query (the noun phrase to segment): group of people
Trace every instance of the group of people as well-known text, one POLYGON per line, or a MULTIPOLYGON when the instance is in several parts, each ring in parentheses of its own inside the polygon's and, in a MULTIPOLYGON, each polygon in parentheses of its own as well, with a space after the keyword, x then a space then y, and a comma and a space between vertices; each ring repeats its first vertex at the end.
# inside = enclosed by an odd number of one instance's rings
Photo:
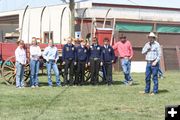
MULTIPOLYGON (((87 46, 87 41, 83 40, 79 40, 79 44, 73 44, 73 38, 67 38, 67 44, 64 45, 62 51, 62 65, 64 65, 64 85, 80 85, 84 84, 85 80, 85 70, 89 65, 91 74, 90 78, 90 82, 93 86, 99 83, 99 73, 100 67, 102 67, 103 77, 103 81, 109 85, 111 85, 113 81, 112 78, 112 66, 115 61, 115 51, 117 51, 121 62, 121 66, 124 74, 124 84, 128 85, 132 85, 133 80, 130 74, 131 66, 131 60, 133 56, 133 51, 132 46, 129 40, 128 41, 122 33, 119 37, 119 41, 112 46, 110 45, 108 37, 103 39, 104 44, 101 47, 98 43, 98 40, 95 36, 92 41, 92 45, 87 46)), ((39 70, 39 59, 41 55, 46 61, 47 72, 48 80, 48 86, 52 87, 53 83, 51 77, 51 68, 54 72, 56 77, 56 86, 60 86, 61 84, 59 69, 58 70, 57 62, 59 58, 58 49, 54 46, 53 40, 49 40, 48 47, 46 47, 42 53, 41 50, 37 43, 36 39, 34 37, 32 40, 32 44, 30 47, 30 68, 31 72, 30 79, 30 86, 34 88, 39 86, 38 76, 39 70)), ((159 44, 156 40, 155 34, 151 32, 148 36, 149 41, 145 45, 142 50, 142 54, 145 54, 147 63, 145 80, 146 85, 145 89, 143 93, 150 93, 150 85, 151 75, 153 75, 153 80, 154 84, 153 93, 154 94, 158 93, 158 76, 159 64, 161 53, 161 49, 159 44)), ((21 39, 18 43, 18 47, 15 51, 16 63, 16 87, 19 88, 24 87, 23 79, 24 69, 27 59, 26 52, 24 48, 24 43, 21 39)))

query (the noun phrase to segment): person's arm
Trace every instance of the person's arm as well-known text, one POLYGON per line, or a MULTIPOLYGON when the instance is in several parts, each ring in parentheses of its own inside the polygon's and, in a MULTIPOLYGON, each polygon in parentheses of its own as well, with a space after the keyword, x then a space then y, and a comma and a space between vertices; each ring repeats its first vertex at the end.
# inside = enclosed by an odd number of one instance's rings
POLYGON ((101 47, 101 54, 100 58, 101 62, 104 62, 104 55, 103 51, 105 51, 103 49, 105 48, 101 47))
POLYGON ((19 58, 20 58, 18 50, 18 47, 15 51, 15 58, 17 62, 21 62, 19 58))
POLYGON ((159 43, 157 43, 157 56, 156 60, 151 64, 154 66, 160 61, 161 55, 161 45, 160 47, 159 43))
POLYGON ((157 53, 158 57, 157 55, 156 61, 159 62, 161 57, 161 53, 162 55, 161 51, 161 47, 158 43, 157 53))
POLYGON ((48 62, 49 61, 48 56, 48 47, 46 47, 43 53, 43 58, 48 62))
POLYGON ((132 44, 129 42, 130 55, 130 57, 129 59, 131 60, 133 56, 133 51, 132 44))
POLYGON ((62 51, 62 61, 65 61, 65 53, 66 45, 64 45, 62 51))
POLYGON ((151 47, 149 44, 150 43, 146 43, 142 50, 142 54, 145 54, 150 51, 151 47))
POLYGON ((24 60, 24 64, 23 62, 24 66, 27 62, 26 50, 24 49, 25 54, 24 58, 25 56, 24 60))
POLYGON ((115 43, 112 47, 115 51, 118 47, 118 43, 119 42, 115 43))
POLYGON ((59 55, 57 47, 56 49, 55 60, 56 63, 59 58, 59 55))
POLYGON ((38 56, 40 57, 42 54, 41 49, 38 45, 38 56))
POLYGON ((114 49, 112 47, 111 50, 112 48, 111 52, 112 60, 112 64, 115 60, 115 56, 114 49))

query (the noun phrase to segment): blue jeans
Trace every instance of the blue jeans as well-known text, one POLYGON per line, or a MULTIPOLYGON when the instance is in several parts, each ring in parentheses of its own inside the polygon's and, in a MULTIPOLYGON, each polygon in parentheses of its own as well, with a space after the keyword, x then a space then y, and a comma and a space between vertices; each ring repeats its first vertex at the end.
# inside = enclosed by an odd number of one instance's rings
POLYGON ((30 68, 31 72, 30 81, 30 86, 38 86, 39 84, 38 80, 39 66, 39 60, 30 60, 30 68))
POLYGON ((152 66, 152 63, 147 63, 146 69, 146 73, 145 82, 146 82, 145 93, 149 93, 150 91, 151 78, 151 74, 153 77, 154 86, 153 89, 153 93, 158 93, 158 75, 159 63, 156 64, 156 66, 152 66))
POLYGON ((52 68, 54 72, 56 77, 56 86, 60 86, 60 82, 61 84, 60 80, 59 71, 56 63, 52 60, 50 60, 50 61, 46 63, 48 78, 48 85, 51 86, 52 86, 51 74, 51 70, 52 68))
POLYGON ((131 65, 131 61, 128 59, 124 58, 122 59, 121 60, 121 65, 123 70, 125 81, 126 83, 130 81, 132 81, 131 74, 130 76, 131 65))
POLYGON ((24 66, 18 62, 16 62, 16 87, 24 87, 24 82, 23 78, 24 74, 24 66))

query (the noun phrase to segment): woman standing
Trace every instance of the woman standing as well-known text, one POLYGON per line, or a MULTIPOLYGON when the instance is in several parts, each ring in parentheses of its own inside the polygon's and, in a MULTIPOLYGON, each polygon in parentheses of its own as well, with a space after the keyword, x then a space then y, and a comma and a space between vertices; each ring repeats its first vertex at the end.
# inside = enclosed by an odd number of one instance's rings
POLYGON ((35 38, 33 38, 32 41, 32 45, 30 47, 30 68, 31 72, 30 81, 30 85, 32 88, 40 86, 39 85, 38 79, 39 67, 39 59, 41 55, 41 50, 39 46, 38 47, 37 42, 35 38))
POLYGON ((24 74, 24 67, 26 63, 26 58, 27 60, 26 56, 26 52, 24 48, 24 42, 23 40, 19 40, 18 42, 18 46, 15 51, 16 65, 16 88, 20 88, 24 87, 24 82, 23 78, 24 74))

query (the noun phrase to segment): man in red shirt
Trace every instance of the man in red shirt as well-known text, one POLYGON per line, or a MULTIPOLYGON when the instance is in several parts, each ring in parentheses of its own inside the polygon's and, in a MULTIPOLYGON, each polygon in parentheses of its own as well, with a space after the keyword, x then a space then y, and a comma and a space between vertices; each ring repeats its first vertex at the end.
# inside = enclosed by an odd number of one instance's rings
POLYGON ((125 82, 124 80, 125 85, 132 85, 132 80, 134 79, 132 79, 130 74, 131 64, 131 60, 133 56, 133 51, 131 43, 126 39, 126 35, 125 37, 122 33, 119 38, 120 38, 120 42, 119 40, 118 42, 114 44, 113 49, 116 51, 118 51, 119 56, 121 60, 121 64, 124 74, 125 82))

